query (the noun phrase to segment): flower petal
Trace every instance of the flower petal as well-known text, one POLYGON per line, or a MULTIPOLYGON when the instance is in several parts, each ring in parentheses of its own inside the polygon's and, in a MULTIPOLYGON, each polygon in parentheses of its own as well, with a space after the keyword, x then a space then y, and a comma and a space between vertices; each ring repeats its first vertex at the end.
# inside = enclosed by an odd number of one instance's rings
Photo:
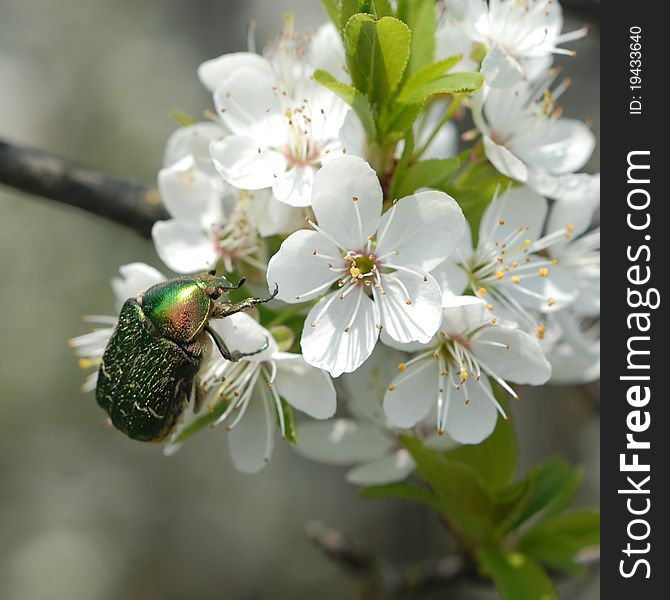
POLYGON ((215 167, 227 181, 236 187, 243 189, 256 190, 273 186, 277 177, 286 170, 286 159, 278 152, 259 146, 259 142, 254 136, 240 134, 227 136, 221 140, 211 142, 210 151, 215 167))
POLYGON ((584 202, 588 204, 599 203, 600 199, 600 174, 591 175, 582 173, 555 176, 533 170, 529 172, 528 184, 542 194, 559 201, 567 201, 584 202))
POLYGON ((160 258, 169 268, 178 273, 191 273, 208 270, 214 266, 218 259, 218 253, 214 241, 203 228, 197 225, 181 222, 174 219, 166 221, 159 221, 154 224, 152 230, 152 236, 156 250, 160 258))
POLYGON ((374 485, 380 485, 404 480, 414 471, 416 464, 407 450, 403 449, 399 449, 391 454, 361 465, 350 470, 346 475, 346 480, 350 483, 363 486, 374 485))
POLYGON ((382 279, 383 294, 377 294, 382 326, 390 337, 399 342, 406 342, 417 341, 423 343, 429 342, 439 327, 441 315, 442 298, 440 288, 436 280, 430 275, 425 275, 403 271, 398 271, 390 275, 384 275, 382 279))
POLYGON ((398 427, 411 428, 425 418, 437 403, 440 382, 438 361, 430 356, 409 366, 395 378, 387 390, 383 402, 384 411, 391 424, 398 427))
POLYGON ((547 382, 551 374, 551 366, 545 356, 537 340, 526 333, 516 328, 503 325, 495 326, 490 325, 484 328, 472 338, 471 345, 472 351, 476 358, 494 370, 496 374, 509 381, 521 384, 540 385, 547 382), (498 344, 507 345, 506 349, 498 344))
POLYGON ((453 198, 442 192, 432 190, 413 194, 402 199, 383 215, 379 229, 377 256, 382 256, 396 251, 397 255, 388 260, 402 266, 414 265, 426 271, 432 270, 445 260, 460 243, 465 230, 466 222, 461 209, 453 198))
MULTIPOLYGON (((338 381, 341 390, 347 402, 347 410, 357 417, 381 424, 385 424, 386 420, 383 412, 382 403, 387 387, 398 373, 398 365, 405 362, 408 354, 393 349, 382 344, 377 344, 371 356, 366 363, 366 367, 344 375, 338 381)), ((380 339, 383 343, 384 330, 381 331, 380 339)))
POLYGON ((494 431, 497 421, 497 409, 482 388, 486 388, 492 395, 491 387, 486 377, 482 377, 479 382, 470 380, 459 390, 452 390, 445 426, 447 432, 452 439, 463 444, 478 444, 489 436, 494 431))
POLYGON ((499 172, 521 182, 525 182, 528 178, 528 170, 524 162, 505 147, 495 143, 489 136, 485 135, 482 138, 486 155, 489 160, 499 172))
POLYGON ((504 88, 512 86, 521 81, 524 75, 523 69, 517 60, 503 49, 500 45, 494 44, 484 59, 481 66, 481 72, 485 79, 486 84, 493 88, 504 88))
POLYGON ((346 59, 341 35, 333 23, 330 22, 319 27, 311 40, 309 50, 308 58, 310 66, 316 69, 323 69, 331 73, 340 81, 347 83, 350 81, 350 76, 346 66, 346 59))
POLYGON ((290 235, 282 244, 279 250, 270 260, 267 271, 267 279, 270 289, 275 283, 279 286, 278 299, 288 303, 302 302, 322 296, 328 292, 330 285, 343 275, 344 263, 339 249, 326 238, 317 231, 299 230, 290 235))
MULTIPOLYGON (((547 277, 536 276, 522 279, 520 285, 516 285, 505 279, 505 291, 522 305, 527 308, 538 310, 544 313, 554 312, 563 309, 574 301, 578 292, 578 283, 573 273, 566 269, 559 266, 548 266, 549 273, 547 277)), ((497 303, 491 300, 492 305, 497 303)), ((531 263, 536 262, 531 259, 531 263)))
POLYGON ((376 310, 372 302, 359 287, 340 299, 339 292, 334 292, 324 298, 311 309, 306 319, 301 340, 304 359, 310 364, 330 372, 333 377, 356 370, 371 354, 378 338, 379 330, 376 326, 376 310))
MULTIPOLYGON (((578 237, 584 233, 589 227, 592 221, 594 211, 598 208, 598 203, 592 200, 582 199, 571 199, 554 203, 551 210, 547 224, 547 232, 549 233, 557 231, 571 225, 572 227, 571 235, 573 239, 578 237)), ((561 245, 569 244, 571 242, 566 239, 561 245)))
POLYGON ((479 298, 472 296, 455 296, 445 303, 445 308, 443 309, 441 329, 450 335, 462 335, 477 329, 488 323, 487 316, 487 306, 486 302, 479 298))
POLYGON ((320 227, 346 250, 359 250, 365 247, 368 237, 376 232, 379 224, 383 196, 381 186, 375 172, 363 159, 347 155, 332 161, 322 167, 316 174, 313 188, 312 207, 320 227))
POLYGON ((263 237, 294 232, 304 226, 303 212, 300 210, 278 201, 269 189, 264 189, 242 194, 239 201, 246 211, 252 225, 258 229, 259 234, 263 237))
POLYGON ((394 441, 392 436, 384 434, 381 430, 350 419, 337 419, 324 423, 307 423, 298 425, 298 442, 295 448, 298 453, 310 459, 329 464, 350 464, 361 461, 373 460, 382 456, 393 447, 394 441))
POLYGON ((220 139, 225 136, 226 131, 218 122, 204 121, 181 127, 173 132, 167 140, 163 158, 163 166, 168 168, 188 156, 193 156, 198 167, 213 174, 215 173, 209 152, 210 141, 220 139))
POLYGON ((294 166, 283 172, 278 173, 273 185, 272 190, 275 197, 279 201, 294 207, 305 207, 310 205, 315 172, 315 168, 310 165, 304 166, 294 166))
POLYGON ((234 134, 251 134, 258 138, 258 143, 265 146, 276 146, 282 143, 286 143, 287 121, 282 111, 282 106, 279 98, 274 75, 260 69, 242 67, 229 75, 215 90, 214 99, 218 114, 224 126, 234 134))
POLYGON ((224 81, 232 74, 240 68, 250 68, 259 71, 264 77, 269 79, 274 77, 274 73, 270 64, 265 58, 257 54, 249 52, 239 52, 226 54, 214 59, 206 61, 199 66, 197 71, 198 77, 201 82, 210 92, 214 92, 219 86, 224 81))
POLYGON ((548 204, 546 199, 525 185, 508 189, 497 196, 487 207, 482 217, 480 228, 480 245, 487 242, 502 241, 515 231, 519 226, 527 230, 523 234, 522 240, 529 239, 534 242, 541 236, 548 210, 548 204))
POLYGON ((595 147, 595 136, 586 124, 578 120, 562 118, 554 122, 545 135, 538 138, 527 159, 528 164, 536 169, 557 175, 572 173, 582 168, 590 158, 595 147))
POLYGON ((290 404, 295 408, 316 419, 326 419, 331 417, 335 414, 336 406, 336 395, 334 386, 330 377, 326 372, 307 364, 301 355, 278 353, 274 357, 277 368, 277 373, 275 383, 278 393, 290 404))
POLYGON ((275 424, 274 417, 267 401, 260 393, 260 384, 257 384, 245 413, 237 425, 227 433, 229 449, 234 466, 239 471, 247 473, 256 473, 262 470, 270 459, 274 448, 274 430, 275 424))
POLYGON ((158 270, 144 263, 139 262, 135 262, 120 266, 119 270, 121 277, 116 277, 112 279, 111 285, 117 301, 117 308, 121 308, 122 304, 129 298, 132 298, 156 284, 166 280, 165 276, 158 270))
POLYGON ((222 319, 217 319, 210 321, 210 325, 223 340, 231 351, 239 351, 245 353, 258 352, 242 359, 251 362, 260 362, 271 360, 278 351, 277 345, 272 335, 260 324, 247 314, 239 312, 222 319), (267 345, 266 349, 256 352, 267 345))
POLYGON ((218 175, 208 173, 199 168, 192 157, 188 156, 170 167, 161 169, 158 176, 158 187, 161 199, 171 216, 182 223, 207 227, 220 222, 223 218, 223 205, 222 198, 226 190, 223 183, 218 175))

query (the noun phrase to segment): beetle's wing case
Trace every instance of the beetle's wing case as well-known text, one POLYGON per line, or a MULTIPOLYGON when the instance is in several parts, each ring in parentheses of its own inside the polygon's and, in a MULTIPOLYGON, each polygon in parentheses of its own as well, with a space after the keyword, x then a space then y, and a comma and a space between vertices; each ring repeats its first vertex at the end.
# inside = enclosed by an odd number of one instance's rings
POLYGON ((100 365, 96 395, 97 402, 110 416, 115 427, 134 439, 145 441, 161 441, 170 433, 190 396, 194 380, 200 366, 202 350, 198 344, 189 345, 188 352, 174 342, 160 336, 135 299, 128 299, 122 308, 117 326, 107 346, 100 365))

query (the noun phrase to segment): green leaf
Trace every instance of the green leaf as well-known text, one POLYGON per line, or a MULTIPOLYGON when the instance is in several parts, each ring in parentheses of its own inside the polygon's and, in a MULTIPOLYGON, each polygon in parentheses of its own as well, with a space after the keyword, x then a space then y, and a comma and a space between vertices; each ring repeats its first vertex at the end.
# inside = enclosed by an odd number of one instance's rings
POLYGON ((334 23, 338 30, 341 30, 340 9, 340 4, 339 0, 320 0, 323 6, 331 21, 334 23))
POLYGON ((582 549, 597 547, 600 543, 600 514, 596 511, 580 511, 561 514, 548 519, 522 537, 518 545, 518 549, 526 554, 555 569, 562 570, 575 571, 575 558, 582 549))
POLYGON ((373 0, 373 5, 376 16, 380 18, 387 16, 393 16, 394 12, 389 0, 373 0))
POLYGON ((408 73, 413 73, 433 60, 435 49, 436 11, 434 0, 398 0, 397 17, 408 25, 412 32, 411 51, 408 69, 408 73))
POLYGON ((519 553, 504 553, 496 549, 484 547, 480 552, 479 556, 481 564, 493 580, 503 600, 558 600, 558 595, 555 586, 542 567, 529 557, 519 553))
POLYGON ((507 524, 507 529, 512 530, 533 517, 547 518, 556 514, 565 508, 572 499, 582 477, 581 470, 574 468, 562 458, 556 458, 549 460, 530 471, 526 477, 530 484, 530 489, 519 506, 516 512, 507 524))
POLYGON ((420 188, 425 187, 440 189, 458 169, 461 163, 457 157, 451 157, 447 159, 434 159, 418 162, 410 166, 405 172, 400 182, 396 193, 399 198, 410 195, 420 188))
POLYGON ((481 443, 476 445, 463 445, 447 452, 447 456, 469 466, 481 476, 486 486, 492 490, 498 490, 508 485, 512 480, 515 474, 517 465, 517 447, 514 429, 509 421, 499 418, 494 433, 481 443))
POLYGON ((368 499, 389 498, 406 500, 427 506, 439 512, 441 511, 441 506, 435 495, 429 490, 425 488, 405 482, 396 482, 388 484, 366 487, 360 491, 360 496, 368 499))
POLYGON ((409 96, 419 93, 422 88, 440 77, 444 75, 460 61, 462 57, 461 55, 457 55, 435 62, 426 65, 412 74, 407 80, 402 89, 400 96, 404 95, 409 96))
POLYGON ((376 139, 376 127, 374 117, 369 103, 365 96, 353 87, 337 80, 333 75, 326 71, 318 68, 314 73, 314 79, 320 84, 334 92, 352 107, 358 116, 369 139, 376 139))
POLYGON ((344 31, 347 23, 352 16, 360 12, 360 0, 341 0, 340 5, 339 27, 340 31, 344 31))
POLYGON ((205 407, 210 409, 204 412, 184 428, 175 439, 173 443, 178 444, 182 443, 196 433, 200 431, 207 426, 213 424, 225 411, 229 404, 228 400, 221 397, 217 404, 211 407, 205 407))
MULTIPOLYGON (((392 115, 390 124, 384 128, 384 139, 390 143, 396 142, 403 137, 406 137, 406 134, 411 131, 414 123, 420 114, 423 107, 422 104, 404 105, 398 104, 399 109, 392 115)), ((388 117, 384 120, 389 121, 388 117)))
POLYGON ((367 96, 371 103, 381 106, 397 88, 403 77, 409 59, 411 34, 410 29, 402 22, 392 17, 383 17, 377 21, 369 14, 356 14, 350 18, 345 27, 344 40, 348 66, 355 87, 367 96))
POLYGON ((190 116, 176 107, 170 108, 170 116, 181 126, 186 126, 194 124, 195 120, 190 116))
POLYGON ((432 95, 437 94, 470 94, 475 92, 483 85, 483 78, 480 73, 470 72, 458 72, 456 73, 448 74, 433 80, 420 86, 405 90, 398 96, 398 101, 405 104, 413 104, 419 102, 423 102, 432 95))
POLYGON ((490 527, 493 507, 492 498, 476 473, 464 465, 448 458, 441 452, 427 447, 418 439, 407 436, 401 436, 401 442, 410 453, 417 464, 416 473, 430 484, 439 502, 442 514, 461 535, 466 544, 476 545, 490 527))

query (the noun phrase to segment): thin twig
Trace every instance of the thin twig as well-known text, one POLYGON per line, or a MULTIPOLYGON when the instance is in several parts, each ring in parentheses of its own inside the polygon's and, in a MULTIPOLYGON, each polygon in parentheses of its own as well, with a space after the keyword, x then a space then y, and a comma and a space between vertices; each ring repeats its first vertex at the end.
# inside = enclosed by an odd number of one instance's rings
POLYGON ((0 140, 0 183, 32 195, 50 199, 79 208, 129 227, 145 237, 150 235, 152 225, 158 220, 168 218, 156 191, 142 183, 113 177, 96 170, 35 149, 24 147, 0 140))

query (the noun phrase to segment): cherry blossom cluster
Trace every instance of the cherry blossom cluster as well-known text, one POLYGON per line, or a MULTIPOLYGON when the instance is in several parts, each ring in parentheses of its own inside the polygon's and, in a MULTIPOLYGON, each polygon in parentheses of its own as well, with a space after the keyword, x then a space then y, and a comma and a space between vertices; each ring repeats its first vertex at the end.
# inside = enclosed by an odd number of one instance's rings
MULTIPOLYGON (((256 472, 270 459, 277 434, 296 442, 297 451, 319 461, 354 465, 347 478, 357 484, 383 483, 403 478, 415 468, 411 458, 398 443, 398 433, 407 431, 437 447, 479 443, 493 432, 499 418, 508 419, 507 398, 519 399, 516 384, 585 383, 599 376, 599 229, 592 224, 599 208, 599 176, 580 172, 594 152, 595 139, 587 124, 564 116, 557 101, 568 85, 552 67, 553 55, 572 54, 571 43, 586 35, 585 29, 564 33, 560 5, 555 0, 448 0, 436 4, 435 62, 460 56, 459 69, 481 73, 484 83, 476 93, 431 95, 406 133, 382 149, 371 137, 353 104, 313 77, 318 68, 332 74, 347 87, 352 81, 340 30, 330 22, 309 35, 296 35, 290 15, 279 38, 262 53, 238 52, 210 60, 198 67, 198 79, 212 93, 213 109, 204 121, 181 126, 168 140, 157 184, 170 219, 153 225, 153 243, 166 268, 179 275, 215 269, 247 278, 252 290, 279 289, 277 300, 259 314, 239 314, 211 324, 231 348, 246 351, 271 340, 265 351, 232 364, 213 350, 200 380, 209 400, 203 413, 190 406, 164 450, 175 452, 192 433, 212 424, 226 427, 233 462, 241 471, 256 472), (425 176, 401 196, 394 182, 422 176, 420 167, 444 169, 451 159, 460 164, 447 181, 425 176), (293 409, 325 422, 294 422, 293 409), (463 131, 468 114, 476 129, 463 131)), ((119 303, 171 275, 140 263, 124 266, 112 285, 119 303)), ((84 365, 97 364, 116 319, 99 317, 99 328, 72 341, 84 365)), ((95 373, 87 380, 86 389, 95 387, 95 373)))

